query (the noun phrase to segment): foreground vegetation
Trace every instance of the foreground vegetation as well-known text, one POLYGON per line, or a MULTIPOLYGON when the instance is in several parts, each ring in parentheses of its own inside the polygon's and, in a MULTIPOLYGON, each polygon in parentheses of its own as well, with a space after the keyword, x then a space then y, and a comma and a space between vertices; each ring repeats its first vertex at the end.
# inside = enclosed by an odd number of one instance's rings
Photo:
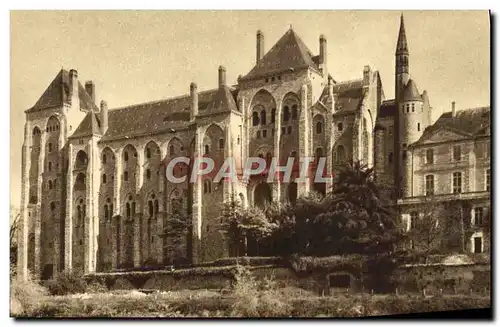
MULTIPOLYGON (((415 295, 368 295, 342 294, 331 296, 322 296, 297 288, 288 287, 284 288, 278 287, 273 279, 256 280, 247 269, 239 266, 231 290, 184 290, 176 292, 155 292, 147 294, 139 291, 108 291, 88 284, 85 290, 80 290, 81 284, 70 290, 79 293, 55 296, 50 294, 48 290, 33 282, 21 282, 17 280, 12 281, 11 314, 18 317, 161 317, 165 318, 184 317, 350 317, 371 316, 479 308, 491 307, 490 299, 485 297, 471 296, 424 297, 415 295)), ((59 292, 72 286, 70 278, 66 277, 63 281, 57 282, 65 285, 57 287, 51 286, 51 292, 59 292)))

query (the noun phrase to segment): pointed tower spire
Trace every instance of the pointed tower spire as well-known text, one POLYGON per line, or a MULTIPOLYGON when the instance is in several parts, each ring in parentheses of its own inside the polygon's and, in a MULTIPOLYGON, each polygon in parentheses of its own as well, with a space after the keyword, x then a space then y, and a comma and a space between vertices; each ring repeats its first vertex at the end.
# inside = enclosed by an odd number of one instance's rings
POLYGON ((400 26, 398 38, 396 50, 396 54, 408 54, 408 48, 405 30, 404 21, 404 17, 402 13, 401 12, 400 25, 400 26))

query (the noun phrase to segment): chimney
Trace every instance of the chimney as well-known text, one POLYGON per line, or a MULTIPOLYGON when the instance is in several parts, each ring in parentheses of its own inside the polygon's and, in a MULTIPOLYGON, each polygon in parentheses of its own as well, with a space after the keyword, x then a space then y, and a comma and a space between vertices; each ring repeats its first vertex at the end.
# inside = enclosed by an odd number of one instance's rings
POLYGON ((332 114, 335 110, 335 100, 333 90, 334 82, 333 84, 333 79, 330 75, 328 78, 328 100, 331 110, 332 114))
POLYGON ((78 83, 78 74, 77 70, 73 69, 72 68, 69 72, 69 76, 70 82, 69 80, 70 86, 70 96, 72 105, 78 105, 79 107, 79 94, 78 89, 79 91, 78 83))
POLYGON ((327 42, 326 38, 322 33, 319 38, 319 43, 320 47, 319 52, 319 64, 326 64, 327 56, 327 42))
POLYGON ((452 101, 452 117, 456 117, 456 113, 455 104, 456 104, 455 101, 452 101))
POLYGON ((363 71, 363 85, 368 85, 370 82, 370 77, 371 69, 369 65, 365 65, 363 71))
POLYGON ((93 81, 87 81, 85 84, 85 89, 88 94, 91 98, 94 104, 95 102, 95 83, 94 85, 93 81))
POLYGON ((256 64, 258 64, 260 60, 261 60, 264 54, 264 35, 259 29, 257 32, 256 43, 257 41, 256 48, 256 64))
POLYGON ((190 88, 191 106, 191 120, 193 120, 198 114, 198 95, 196 82, 195 84, 194 82, 190 84, 190 88))
POLYGON ((103 100, 100 103, 101 129, 101 133, 104 135, 106 132, 108 128, 108 109, 107 102, 103 100))
POLYGON ((226 85, 226 70, 224 66, 219 66, 218 73, 218 78, 219 88, 221 88, 226 85))

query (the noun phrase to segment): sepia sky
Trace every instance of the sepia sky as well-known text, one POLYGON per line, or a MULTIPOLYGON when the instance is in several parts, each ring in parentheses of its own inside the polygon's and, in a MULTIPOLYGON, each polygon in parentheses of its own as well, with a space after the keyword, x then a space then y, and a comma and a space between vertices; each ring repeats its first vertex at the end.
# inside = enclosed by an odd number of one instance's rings
MULTIPOLYGON (((336 81, 361 78, 364 65, 369 65, 380 72, 386 100, 394 97, 394 56, 401 11, 199 11, 195 12, 175 11, 12 11, 11 16, 11 141, 11 205, 20 206, 21 150, 24 130, 25 110, 34 105, 61 68, 78 70, 81 83, 91 79, 95 82, 97 102, 105 98, 110 108, 186 94, 192 81, 197 82, 199 91, 214 88, 217 84, 217 69, 220 64, 226 66, 228 83, 235 83, 238 75, 245 75, 255 64, 255 35, 258 28, 264 32, 266 52, 291 26, 315 55, 319 52, 319 34, 325 34, 328 44, 328 69, 336 81)), ((417 84, 419 91, 427 90, 436 118, 444 111, 450 111, 451 101, 456 101, 458 109, 490 105, 490 24, 488 11, 404 11, 404 18, 410 56, 410 74, 417 84)))

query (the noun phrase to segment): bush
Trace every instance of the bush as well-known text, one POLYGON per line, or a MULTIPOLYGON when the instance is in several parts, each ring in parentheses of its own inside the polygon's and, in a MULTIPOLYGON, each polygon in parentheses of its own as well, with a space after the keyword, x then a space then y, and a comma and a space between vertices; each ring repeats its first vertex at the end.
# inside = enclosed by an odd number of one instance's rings
POLYGON ((85 293, 87 286, 87 284, 83 276, 77 273, 67 272, 63 272, 56 275, 54 279, 47 281, 47 287, 51 295, 64 295, 68 294, 85 293))
POLYGON ((97 282, 92 282, 91 284, 87 285, 86 289, 86 293, 103 293, 108 291, 108 288, 105 286, 97 282))
POLYGON ((16 277, 11 280, 11 316, 30 316, 35 309, 47 294, 47 290, 42 286, 34 281, 30 275, 26 281, 19 277, 16 277))

